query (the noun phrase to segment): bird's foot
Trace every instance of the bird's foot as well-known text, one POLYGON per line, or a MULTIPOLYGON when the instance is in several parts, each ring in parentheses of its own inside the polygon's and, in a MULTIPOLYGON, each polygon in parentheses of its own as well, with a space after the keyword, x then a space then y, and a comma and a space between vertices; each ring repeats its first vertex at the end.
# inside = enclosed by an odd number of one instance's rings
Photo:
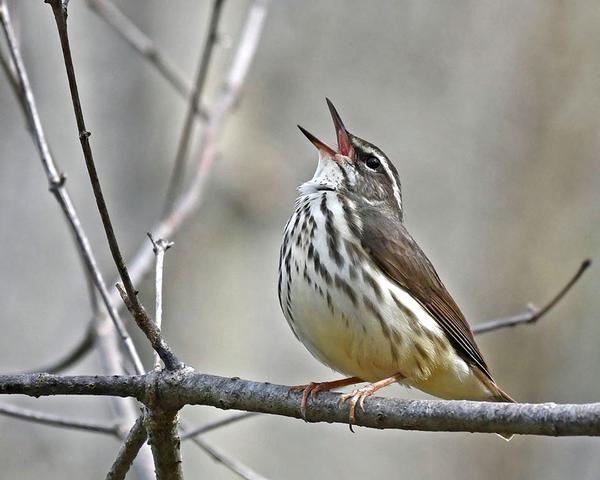
POLYGON ((402 374, 398 373, 382 380, 370 384, 360 389, 356 389, 348 394, 344 394, 340 396, 340 402, 349 401, 350 405, 349 418, 349 428, 354 433, 353 426, 356 422, 356 406, 358 405, 363 412, 365 410, 364 405, 365 399, 369 397, 382 388, 405 378, 402 374))
POLYGON ((304 420, 307 420, 306 414, 307 412, 307 406, 309 398, 312 394, 321 391, 327 391, 338 388, 363 382, 362 379, 355 377, 350 377, 344 379, 326 382, 312 382, 309 384, 293 386, 289 388, 289 392, 303 392, 300 407, 301 414, 304 420))

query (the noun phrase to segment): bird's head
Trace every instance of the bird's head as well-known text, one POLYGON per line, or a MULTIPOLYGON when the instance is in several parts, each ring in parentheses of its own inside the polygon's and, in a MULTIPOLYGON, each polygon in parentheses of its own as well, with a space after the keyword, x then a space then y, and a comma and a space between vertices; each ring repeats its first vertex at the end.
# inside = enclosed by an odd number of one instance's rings
POLYGON ((342 195, 348 196, 358 205, 374 208, 383 208, 398 215, 402 219, 402 206, 401 187, 397 170, 385 154, 376 146, 350 133, 344 125, 337 111, 331 101, 327 98, 327 102, 334 124, 337 141, 337 149, 332 148, 301 127, 299 127, 302 132, 319 151, 319 163, 312 179, 299 187, 301 194, 308 194, 320 191, 335 191, 342 195))

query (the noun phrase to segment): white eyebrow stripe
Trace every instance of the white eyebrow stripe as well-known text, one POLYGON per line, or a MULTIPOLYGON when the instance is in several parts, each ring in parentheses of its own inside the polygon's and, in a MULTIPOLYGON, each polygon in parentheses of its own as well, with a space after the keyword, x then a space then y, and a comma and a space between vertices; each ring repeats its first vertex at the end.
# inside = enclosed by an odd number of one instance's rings
POLYGON ((381 158, 379 155, 375 155, 380 159, 382 165, 392 184, 393 189, 393 193, 399 209, 402 210, 402 204, 400 188, 385 158, 381 158))

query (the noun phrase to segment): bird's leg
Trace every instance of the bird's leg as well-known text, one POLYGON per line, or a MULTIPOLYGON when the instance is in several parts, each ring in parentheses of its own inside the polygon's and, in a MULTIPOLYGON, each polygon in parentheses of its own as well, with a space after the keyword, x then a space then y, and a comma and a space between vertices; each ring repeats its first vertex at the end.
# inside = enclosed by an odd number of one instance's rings
POLYGON ((333 389, 363 382, 363 380, 357 377, 351 377, 327 382, 318 382, 320 383, 312 382, 307 385, 292 386, 289 390, 291 392, 297 392, 302 391, 303 393, 300 408, 302 416, 306 421, 306 411, 308 400, 311 394, 321 391, 328 391, 333 389))
POLYGON ((364 412, 364 400, 368 397, 372 395, 377 391, 389 385, 405 378, 404 374, 398 373, 389 377, 370 384, 362 388, 353 391, 340 397, 340 401, 350 400, 349 426, 351 431, 354 432, 353 425, 355 422, 355 412, 357 403, 364 412))

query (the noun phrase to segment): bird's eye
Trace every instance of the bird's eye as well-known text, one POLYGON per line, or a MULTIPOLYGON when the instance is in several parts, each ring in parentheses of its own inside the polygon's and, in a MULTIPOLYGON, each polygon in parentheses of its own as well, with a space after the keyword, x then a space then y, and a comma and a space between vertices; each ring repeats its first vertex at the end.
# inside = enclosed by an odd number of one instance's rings
POLYGON ((365 163, 367 167, 373 170, 376 170, 381 164, 380 160, 377 157, 371 156, 369 157, 368 157, 365 163))

